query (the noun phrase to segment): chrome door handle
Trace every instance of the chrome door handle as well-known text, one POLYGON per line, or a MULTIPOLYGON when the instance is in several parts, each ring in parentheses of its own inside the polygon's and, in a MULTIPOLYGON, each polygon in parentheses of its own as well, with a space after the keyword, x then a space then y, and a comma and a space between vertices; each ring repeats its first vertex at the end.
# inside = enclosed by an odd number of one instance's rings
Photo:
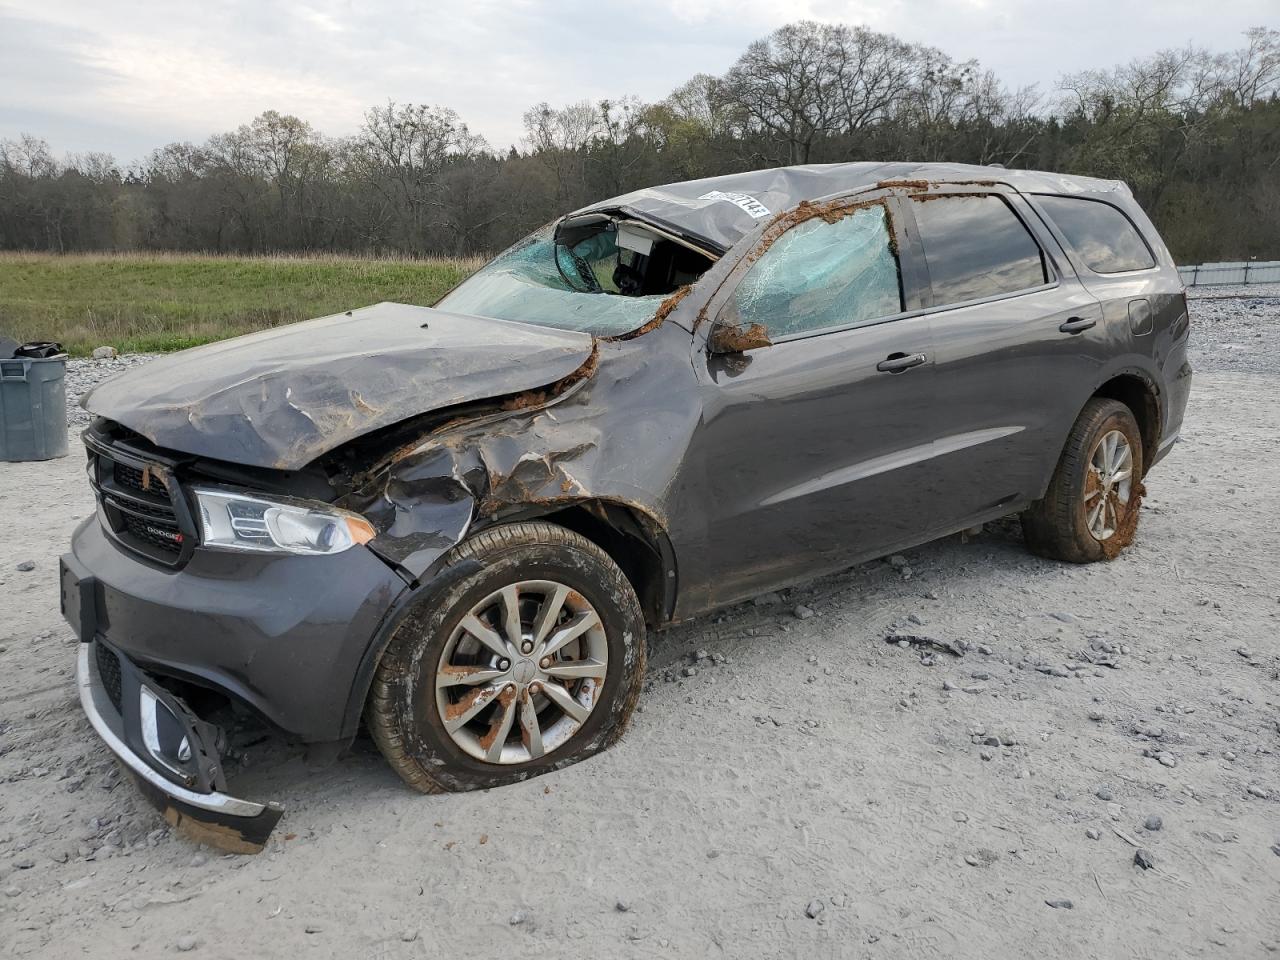
POLYGON ((927 356, 922 353, 908 355, 902 354, 893 354, 878 363, 876 369, 881 372, 896 373, 901 372, 922 364, 927 361, 927 356))
POLYGON ((1060 324, 1059 328, 1060 332, 1071 334, 1076 334, 1094 327, 1097 322, 1095 318, 1072 317, 1060 324))

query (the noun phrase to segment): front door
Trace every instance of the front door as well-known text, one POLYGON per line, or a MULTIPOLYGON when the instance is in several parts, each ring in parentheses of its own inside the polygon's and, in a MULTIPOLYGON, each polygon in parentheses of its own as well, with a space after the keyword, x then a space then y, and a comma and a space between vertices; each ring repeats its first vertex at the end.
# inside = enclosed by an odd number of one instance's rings
POLYGON ((933 369, 929 318, 911 314, 913 283, 904 283, 888 206, 874 202, 830 220, 814 216, 783 234, 741 274, 719 317, 743 329, 757 323, 767 329, 772 345, 738 354, 696 356, 704 386, 704 421, 691 443, 688 463, 706 524, 682 555, 681 585, 708 605, 727 603, 791 581, 829 571, 919 540, 930 523, 928 490, 933 369))

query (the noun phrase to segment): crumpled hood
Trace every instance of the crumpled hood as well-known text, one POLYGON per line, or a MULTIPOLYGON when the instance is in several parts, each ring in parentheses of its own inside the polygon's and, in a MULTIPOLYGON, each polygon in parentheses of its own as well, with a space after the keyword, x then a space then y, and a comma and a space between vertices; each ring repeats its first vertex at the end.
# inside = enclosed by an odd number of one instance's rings
POLYGON ((355 438, 406 419, 453 405, 544 387, 574 372, 592 355, 591 335, 392 303, 381 304, 224 341, 163 357, 96 387, 81 401, 85 409, 135 430, 160 447, 250 466, 296 469, 355 438))

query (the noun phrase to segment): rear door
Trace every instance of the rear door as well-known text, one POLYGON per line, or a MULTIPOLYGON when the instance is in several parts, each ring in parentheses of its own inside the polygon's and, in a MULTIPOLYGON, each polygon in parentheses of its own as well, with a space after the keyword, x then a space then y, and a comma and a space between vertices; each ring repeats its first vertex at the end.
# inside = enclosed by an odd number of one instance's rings
POLYGON ((1109 325, 1118 329, 1127 327, 1131 335, 1131 349, 1150 355, 1153 331, 1171 327, 1185 310, 1180 281, 1172 277, 1162 278, 1155 254, 1129 216, 1119 207, 1101 199, 1058 195, 1034 195, 1027 198, 1066 252, 1082 282, 1100 302, 1109 325))
POLYGON ((1023 198, 1009 188, 942 186, 901 199, 913 244, 923 253, 934 347, 935 392, 934 457, 938 494, 934 504, 934 533, 947 533, 994 517, 1041 495, 1070 427, 1101 368, 1116 347, 1098 301, 1080 283, 1060 249, 1023 198))
POLYGON ((1135 369, 1144 369, 1153 360, 1170 389, 1157 390, 1161 411, 1161 444, 1162 448, 1180 431, 1182 406, 1168 403, 1174 389, 1187 390, 1186 381, 1175 387, 1185 356, 1187 310, 1181 278, 1150 224, 1137 208, 1133 209, 1157 241, 1154 248, 1122 205, 1133 199, 1117 195, 1114 202, 1100 197, 1034 194, 1026 197, 1070 259, 1082 283, 1101 304, 1106 327, 1118 337, 1127 334, 1123 348, 1114 355, 1113 364, 1126 352, 1133 354, 1123 362, 1135 369))
POLYGON ((694 360, 704 384, 704 421, 690 445, 687 464, 696 480, 705 526, 694 549, 682 553, 681 584, 705 595, 707 605, 725 603, 800 578, 837 568, 921 538, 930 521, 921 487, 930 477, 921 461, 929 455, 933 372, 928 318, 919 314, 918 283, 897 257, 903 238, 886 204, 874 203, 842 216, 829 211, 796 224, 760 254, 747 256, 708 308, 712 315, 743 329, 760 323, 773 344, 737 354, 700 353, 694 360))

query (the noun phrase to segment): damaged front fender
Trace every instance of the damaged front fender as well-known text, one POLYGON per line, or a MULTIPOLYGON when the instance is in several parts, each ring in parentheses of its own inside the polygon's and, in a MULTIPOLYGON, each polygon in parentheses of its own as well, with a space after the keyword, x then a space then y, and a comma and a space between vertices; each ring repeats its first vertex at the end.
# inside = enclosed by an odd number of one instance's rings
POLYGON ((448 449, 438 449, 425 457, 426 462, 414 476, 401 476, 394 473, 387 478, 381 495, 362 509, 364 515, 381 532, 367 546, 378 555, 401 568, 414 579, 421 578, 446 552, 464 539, 475 515, 476 499, 458 472, 458 466, 448 449))
MULTIPOLYGON (((589 502, 613 503, 644 519, 656 530, 667 528, 663 499, 653 497, 649 472, 668 473, 660 458, 636 461, 618 455, 618 444, 628 449, 680 449, 669 441, 688 433, 687 409, 638 420, 628 416, 633 403, 613 397, 616 391, 645 383, 641 368, 679 375, 681 367, 660 348, 640 346, 635 339, 599 340, 591 358, 577 371, 550 387, 497 399, 497 411, 453 420, 399 446, 371 472, 358 480, 360 487, 343 503, 368 518, 380 532, 367 546, 414 579, 420 579, 476 526, 541 515, 589 502)), ((677 350, 687 335, 672 337, 667 349, 677 350)))
POLYGON ((380 532, 367 546, 418 580, 453 547, 462 541, 478 517, 494 519, 509 509, 569 504, 587 497, 587 491, 573 472, 591 461, 599 447, 596 439, 580 435, 576 440, 539 434, 551 424, 534 413, 512 413, 503 419, 489 422, 483 430, 447 432, 433 437, 390 467, 378 496, 359 509, 380 532))
POLYGON ((509 395, 498 402, 499 412, 471 419, 464 416, 397 450, 364 480, 376 493, 362 502, 358 494, 352 499, 357 508, 381 533, 368 544, 375 553, 396 565, 416 581, 465 537, 477 514, 492 513, 505 496, 508 503, 521 501, 519 490, 529 491, 546 485, 554 475, 560 477, 562 494, 570 491, 568 474, 557 473, 552 464, 561 457, 507 448, 506 452, 516 463, 508 473, 500 472, 488 450, 495 437, 510 436, 513 424, 535 420, 546 408, 572 393, 595 374, 598 354, 595 346, 581 367, 548 387, 509 395))

